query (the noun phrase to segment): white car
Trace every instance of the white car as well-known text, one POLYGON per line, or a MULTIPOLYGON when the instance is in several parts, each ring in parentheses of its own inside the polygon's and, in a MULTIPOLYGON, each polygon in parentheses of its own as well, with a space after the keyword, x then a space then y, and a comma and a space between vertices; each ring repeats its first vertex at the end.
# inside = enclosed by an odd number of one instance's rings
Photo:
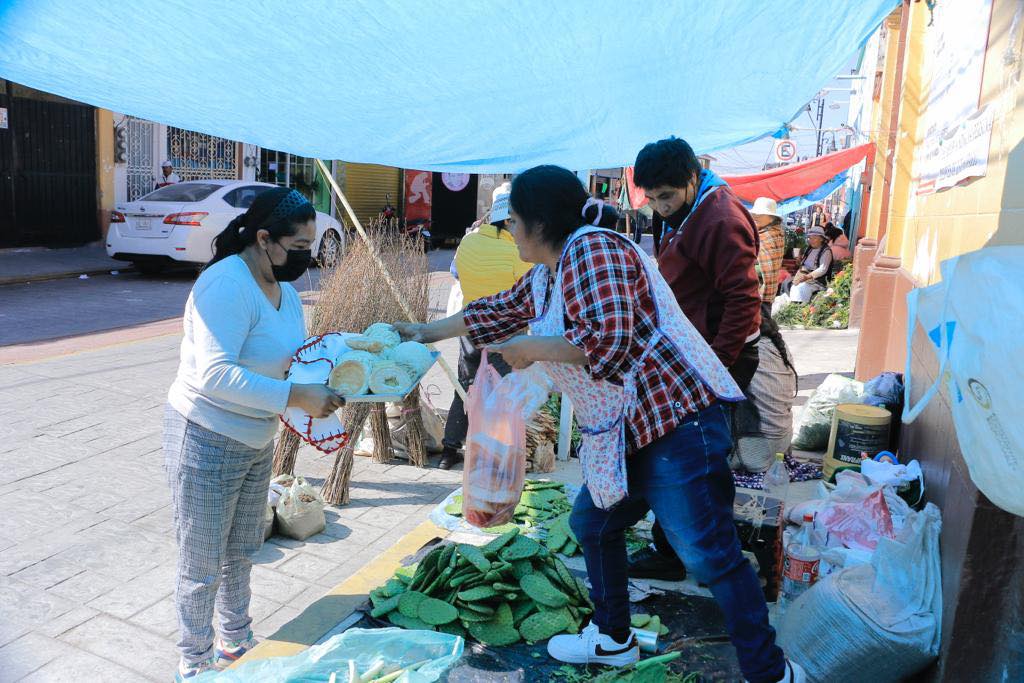
MULTIPOLYGON (((238 215, 244 212, 258 195, 277 186, 267 183, 233 180, 199 180, 178 183, 160 188, 135 201, 117 205, 112 214, 106 245, 107 254, 117 260, 130 261, 142 273, 155 274, 171 263, 205 264, 213 257, 213 239, 238 215)), ((316 217, 317 232, 312 251, 321 267, 334 267, 344 248, 345 232, 338 220, 318 211, 316 217)))

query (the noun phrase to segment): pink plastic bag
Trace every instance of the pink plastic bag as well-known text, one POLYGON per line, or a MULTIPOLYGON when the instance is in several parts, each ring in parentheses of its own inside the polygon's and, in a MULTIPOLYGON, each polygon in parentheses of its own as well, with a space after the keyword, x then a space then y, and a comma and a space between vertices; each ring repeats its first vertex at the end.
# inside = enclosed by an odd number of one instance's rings
POLYGON ((882 537, 892 539, 895 535, 889 507, 881 490, 876 490, 862 500, 855 502, 827 502, 818 514, 816 523, 823 525, 827 531, 829 546, 841 545, 847 548, 859 550, 874 551, 882 537))
POLYGON ((526 421, 523 416, 521 402, 511 395, 512 383, 502 383, 499 373, 488 363, 487 352, 484 351, 479 369, 467 396, 468 431, 463 476, 463 516, 466 521, 479 528, 496 526, 510 521, 521 496, 524 482, 526 465, 526 421))

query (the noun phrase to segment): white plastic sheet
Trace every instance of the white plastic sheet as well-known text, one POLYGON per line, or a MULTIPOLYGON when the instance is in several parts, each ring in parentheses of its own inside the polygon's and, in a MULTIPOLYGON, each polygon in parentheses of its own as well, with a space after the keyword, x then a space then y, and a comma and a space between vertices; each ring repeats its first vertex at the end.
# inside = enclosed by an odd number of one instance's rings
POLYGON ((897 3, 893 0, 818 2, 775 0, 624 2, 620 0, 523 0, 513 3, 408 0, 269 2, 229 1, 199 4, 188 0, 142 0, 129 4, 113 0, 8 0, 0 5, 0 77, 123 113, 296 154, 421 169, 477 172, 514 171, 545 162, 580 169, 629 165, 644 143, 676 133, 700 151, 710 152, 776 131, 838 73, 897 3))

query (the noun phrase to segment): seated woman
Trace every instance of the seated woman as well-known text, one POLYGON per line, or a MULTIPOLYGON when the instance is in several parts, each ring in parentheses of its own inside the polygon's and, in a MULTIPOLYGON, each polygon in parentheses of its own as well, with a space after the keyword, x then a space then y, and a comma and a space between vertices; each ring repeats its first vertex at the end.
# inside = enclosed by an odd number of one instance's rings
POLYGON ((825 289, 831 277, 834 258, 824 231, 821 227, 813 227, 806 232, 811 247, 805 255, 798 272, 787 284, 791 302, 808 304, 816 293, 825 289))
POLYGON ((755 572, 742 553, 732 517, 733 482, 727 459, 731 446, 728 418, 720 400, 738 401, 744 397, 733 379, 682 311, 656 264, 629 239, 612 231, 618 220, 614 211, 591 199, 573 172, 554 166, 539 166, 520 174, 512 183, 510 226, 523 260, 539 264, 509 290, 467 305, 462 313, 430 324, 395 324, 404 338, 427 342, 467 335, 475 345, 495 348, 515 370, 537 363, 572 400, 583 437, 579 451, 585 484, 576 499, 569 521, 583 548, 595 610, 591 623, 578 635, 557 635, 548 642, 548 653, 560 662, 625 666, 639 660, 639 647, 630 625, 625 532, 653 508, 672 545, 698 579, 710 587, 724 613, 745 679, 760 683, 805 679, 799 667, 786 661, 769 623, 766 603, 755 572), (532 334, 514 336, 527 325, 532 334))

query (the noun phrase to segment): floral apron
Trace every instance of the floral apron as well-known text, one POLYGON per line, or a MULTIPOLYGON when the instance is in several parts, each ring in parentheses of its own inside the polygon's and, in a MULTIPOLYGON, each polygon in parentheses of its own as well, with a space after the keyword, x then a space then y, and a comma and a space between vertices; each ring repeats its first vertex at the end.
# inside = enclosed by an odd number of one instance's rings
MULTIPOLYGON (((604 232, 620 240, 638 253, 646 273, 655 307, 656 330, 639 359, 625 375, 621 386, 608 381, 593 379, 585 367, 565 363, 539 362, 559 390, 568 396, 573 405, 582 436, 580 456, 585 482, 595 505, 608 510, 628 495, 625 458, 626 442, 626 423, 634 415, 637 405, 636 378, 657 343, 665 339, 674 345, 709 390, 722 400, 739 401, 744 399, 742 392, 700 334, 683 314, 673 293, 652 259, 634 244, 615 232, 585 225, 570 236, 563 250, 563 257, 572 242, 587 234, 604 232)), ((563 275, 561 260, 548 301, 549 269, 542 265, 535 269, 531 282, 537 316, 530 324, 530 334, 541 336, 563 336, 565 329, 565 305, 562 286, 563 275)))

